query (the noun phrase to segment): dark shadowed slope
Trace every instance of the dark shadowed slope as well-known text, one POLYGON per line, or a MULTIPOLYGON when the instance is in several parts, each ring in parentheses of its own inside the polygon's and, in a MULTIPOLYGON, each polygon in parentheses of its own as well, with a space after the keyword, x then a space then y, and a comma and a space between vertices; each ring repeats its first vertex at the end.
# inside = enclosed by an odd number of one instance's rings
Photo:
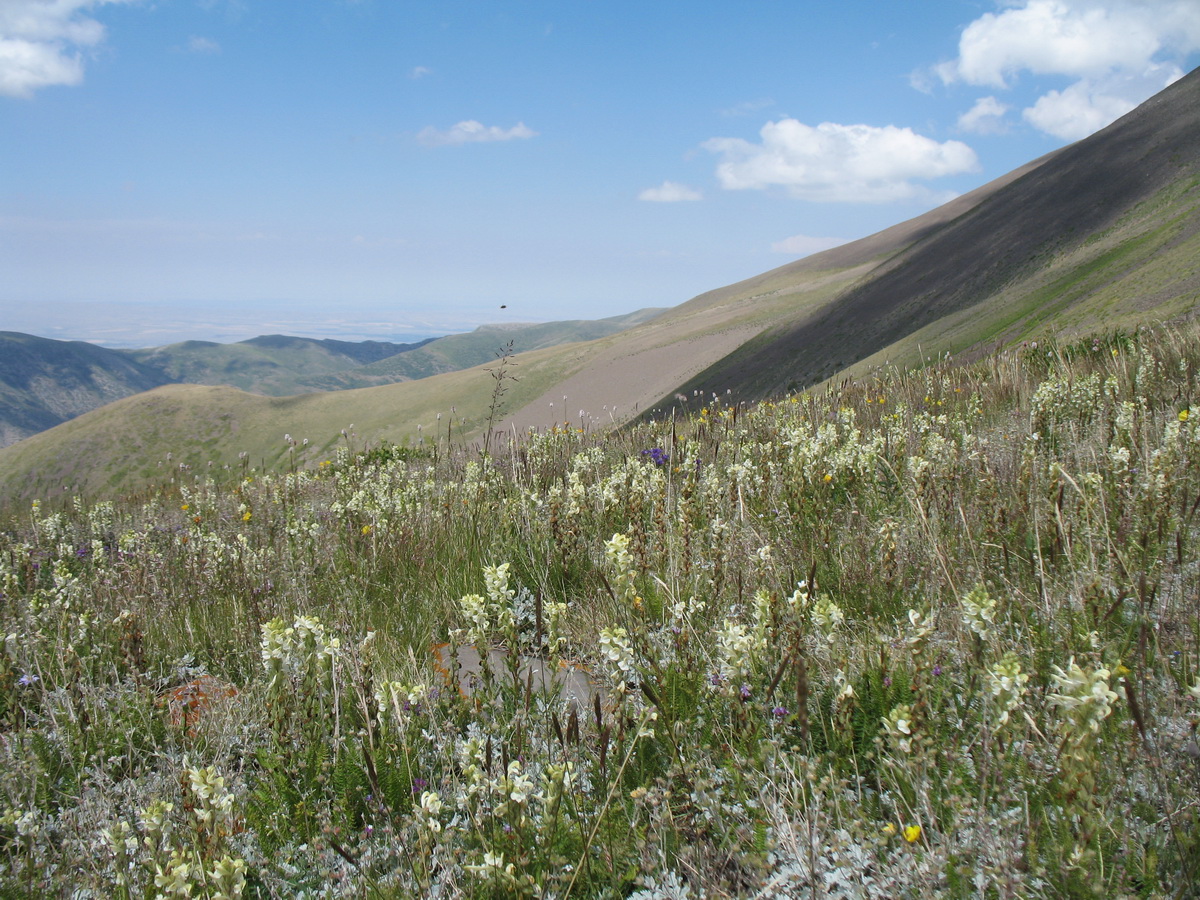
POLYGON ((1099 133, 1062 150, 944 226, 932 230, 826 306, 797 321, 768 330, 684 385, 682 390, 731 391, 746 400, 816 383, 927 328, 935 339, 939 323, 952 323, 957 338, 938 349, 959 350, 987 341, 1011 339, 1052 312, 1061 325, 1070 305, 1096 300, 1096 308, 1077 315, 1081 326, 1104 327, 1105 315, 1099 299, 1114 280, 1124 280, 1131 292, 1140 289, 1132 273, 1168 259, 1172 270, 1141 279, 1156 289, 1140 311, 1179 312, 1178 300, 1194 304, 1199 286, 1187 258, 1197 233, 1200 202, 1200 73, 1198 69, 1099 133))
POLYGON ((166 383, 171 379, 153 367, 145 365, 119 352, 78 341, 59 341, 13 332, 0 332, 0 446, 7 446, 35 433, 52 427, 84 412, 126 396, 148 390, 166 383))

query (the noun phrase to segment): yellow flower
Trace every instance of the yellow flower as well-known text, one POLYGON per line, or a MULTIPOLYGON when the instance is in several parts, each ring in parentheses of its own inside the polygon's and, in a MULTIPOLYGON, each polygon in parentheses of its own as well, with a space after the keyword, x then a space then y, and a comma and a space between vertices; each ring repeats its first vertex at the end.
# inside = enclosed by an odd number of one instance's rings
POLYGON ((890 837, 896 834, 897 829, 894 823, 888 822, 884 827, 881 832, 886 836, 890 837))
POLYGON ((917 842, 921 835, 921 827, 916 824, 912 825, 906 826, 903 832, 904 839, 909 843, 917 842))
POLYGON ((372 526, 368 524, 362 526, 361 531, 362 535, 369 535, 372 530, 372 526))
POLYGON ((830 482, 834 479, 833 478, 832 474, 828 473, 826 473, 823 479, 826 483, 830 482))
POLYGON ((252 513, 248 510, 243 514, 242 519, 244 521, 251 521, 252 513))
POLYGON ((1184 409, 1179 412, 1178 416, 1179 422, 1186 422, 1189 417, 1189 409, 1184 409))
POLYGON ((189 504, 185 503, 181 506, 181 511, 187 511, 189 508, 189 504))

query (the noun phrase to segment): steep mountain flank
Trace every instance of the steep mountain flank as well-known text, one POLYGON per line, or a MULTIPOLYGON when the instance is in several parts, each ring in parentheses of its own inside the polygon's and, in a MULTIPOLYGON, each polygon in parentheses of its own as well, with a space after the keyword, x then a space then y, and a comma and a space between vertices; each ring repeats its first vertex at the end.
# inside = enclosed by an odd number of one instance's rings
MULTIPOLYGON (((742 399, 754 399, 815 383, 925 330, 926 348, 958 351, 986 341, 1011 340, 1042 321, 1102 328, 1125 313, 1175 315, 1195 305, 1200 286, 1196 267, 1200 201, 1200 73, 1198 69, 1099 133, 1062 150, 941 227, 933 229, 827 305, 800 320, 769 329, 687 383, 681 390, 732 391, 742 399)), ((917 350, 905 347, 910 362, 917 350)))

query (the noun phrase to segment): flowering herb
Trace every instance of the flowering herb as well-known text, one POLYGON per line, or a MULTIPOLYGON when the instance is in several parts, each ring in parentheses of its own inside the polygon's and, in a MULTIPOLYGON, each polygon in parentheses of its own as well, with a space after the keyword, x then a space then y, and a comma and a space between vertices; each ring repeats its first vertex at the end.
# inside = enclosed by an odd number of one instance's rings
POLYGON ((655 466, 664 466, 668 464, 670 460, 669 454, 660 447, 655 447, 648 449, 642 449, 641 455, 648 458, 655 466))

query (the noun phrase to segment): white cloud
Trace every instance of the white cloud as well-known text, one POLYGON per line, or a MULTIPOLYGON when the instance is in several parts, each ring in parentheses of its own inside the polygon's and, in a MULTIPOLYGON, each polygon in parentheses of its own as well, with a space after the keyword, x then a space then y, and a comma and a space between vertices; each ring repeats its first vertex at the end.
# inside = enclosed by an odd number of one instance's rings
POLYGON ((1115 66, 1135 66, 1150 59, 1161 46, 1154 16, 1147 16, 1150 7, 1165 5, 1084 0, 1025 0, 1024 4, 996 14, 988 13, 971 23, 961 35, 958 60, 938 68, 944 80, 994 87, 1008 87, 1009 79, 1024 69, 1037 74, 1064 74, 1079 77, 1102 73, 1115 66))
POLYGON ((1082 79, 1061 91, 1053 90, 1040 97, 1033 106, 1023 110, 1023 117, 1040 130, 1065 140, 1077 140, 1092 134, 1136 107, 1144 100, 1168 86, 1185 73, 1175 65, 1151 65, 1140 73, 1117 73, 1097 79, 1082 79))
POLYGON ((725 189, 761 189, 781 185, 797 198, 828 202, 889 202, 928 196, 928 190, 912 182, 974 171, 979 165, 973 149, 958 141, 937 142, 905 128, 825 123, 813 127, 790 118, 767 123, 761 130, 762 143, 753 143, 737 138, 713 138, 702 146, 723 157, 716 172, 725 189))
POLYGON ((771 244, 771 250, 774 252, 803 257, 827 250, 847 243, 846 239, 838 238, 795 235, 771 244))
POLYGON ((702 199, 702 194, 698 191, 685 185, 665 180, 662 185, 654 188, 649 188, 639 193, 638 199, 644 201, 670 203, 688 201, 698 201, 702 199))
MULTIPOLYGON (((1023 113, 1025 119, 1042 130, 1061 138, 1078 139, 1104 126, 1183 75, 1180 66, 1187 54, 1200 49, 1200 4, 1193 0, 1021 0, 996 13, 987 13, 968 25, 961 35, 958 58, 935 67, 934 72, 946 84, 958 83, 995 88, 1009 88, 1024 71, 1036 75, 1065 76, 1075 81, 1064 90, 1049 91, 1023 113)), ((920 77, 914 76, 914 86, 920 85, 920 77)))
POLYGON ((82 82, 84 70, 83 50, 99 45, 105 38, 105 29, 99 22, 87 15, 92 9, 109 3, 126 2, 131 0, 3 0, 0 4, 0 95, 24 98, 31 97, 36 90, 53 85, 76 85, 82 82))
POLYGON ((410 72, 409 76, 411 79, 418 80, 428 75, 432 74, 432 70, 430 68, 423 66, 415 66, 410 72))
POLYGON ((187 46, 189 51, 194 53, 209 54, 216 54, 221 52, 220 44, 210 39, 200 36, 191 36, 188 40, 187 46))
POLYGON ((478 121, 468 120, 458 123, 443 132, 430 126, 423 129, 417 134, 417 140, 426 146, 432 147, 472 143, 505 141, 519 139, 530 139, 538 134, 521 123, 508 129, 503 129, 496 126, 485 126, 478 121))
POLYGON ((993 95, 978 99, 970 110, 960 116, 957 123, 960 130, 982 134, 992 134, 999 133, 1005 130, 1006 126, 1003 119, 1008 110, 1009 106, 1000 102, 993 95))

